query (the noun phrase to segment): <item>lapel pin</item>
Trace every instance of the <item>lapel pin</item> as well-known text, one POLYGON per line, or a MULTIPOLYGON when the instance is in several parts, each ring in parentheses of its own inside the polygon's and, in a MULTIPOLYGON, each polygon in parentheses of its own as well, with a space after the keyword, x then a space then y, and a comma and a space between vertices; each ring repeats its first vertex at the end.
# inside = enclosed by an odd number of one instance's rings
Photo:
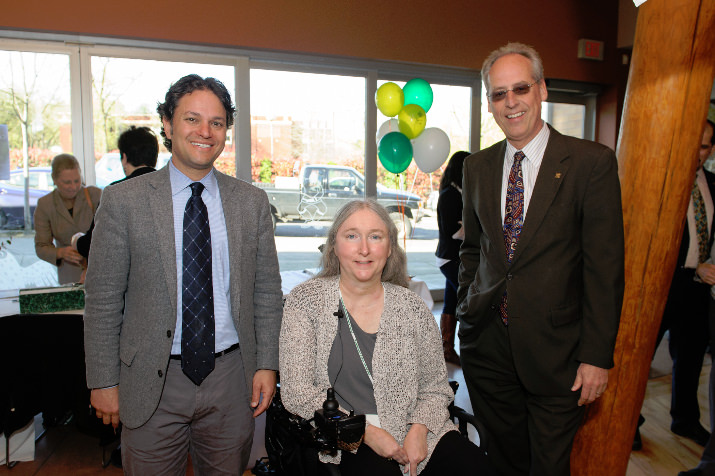
POLYGON ((556 180, 557 179, 560 179, 562 174, 559 172, 558 171, 555 175, 556 180))

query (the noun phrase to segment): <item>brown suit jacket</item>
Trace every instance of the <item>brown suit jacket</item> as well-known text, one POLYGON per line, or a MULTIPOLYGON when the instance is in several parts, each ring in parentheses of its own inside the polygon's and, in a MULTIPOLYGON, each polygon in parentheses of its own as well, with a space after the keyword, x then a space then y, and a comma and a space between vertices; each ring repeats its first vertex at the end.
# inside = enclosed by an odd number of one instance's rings
POLYGON ((76 197, 72 216, 68 211, 56 189, 39 199, 34 214, 35 240, 35 249, 38 257, 58 267, 59 284, 78 282, 82 271, 81 267, 57 259, 57 248, 69 246, 73 235, 79 232, 86 232, 93 220, 94 212, 99 205, 102 190, 90 185, 88 189, 92 202, 92 206, 87 202, 84 189, 80 189, 76 197))
POLYGON ((624 278, 624 240, 620 190, 615 153, 603 145, 562 135, 552 128, 513 261, 507 263, 501 217, 501 197, 502 171, 506 145, 505 140, 471 156, 464 163, 463 202, 463 222, 466 235, 460 254, 461 259, 458 315, 460 323, 459 337, 465 342, 477 338, 489 319, 498 319, 498 308, 502 294, 508 289, 509 302, 509 336, 515 368, 527 391, 543 394, 569 394, 578 366, 582 362, 605 368, 613 367, 613 353, 623 298, 624 278))

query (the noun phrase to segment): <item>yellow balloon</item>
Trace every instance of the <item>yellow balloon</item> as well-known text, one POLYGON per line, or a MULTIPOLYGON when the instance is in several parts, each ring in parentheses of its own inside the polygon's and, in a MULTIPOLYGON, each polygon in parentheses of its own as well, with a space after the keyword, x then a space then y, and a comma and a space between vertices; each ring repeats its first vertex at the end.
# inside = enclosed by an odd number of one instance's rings
POLYGON ((398 127, 401 132, 410 139, 414 139, 422 133, 426 125, 426 114, 424 110, 421 106, 414 104, 409 104, 404 106, 398 115, 398 127))
POLYGON ((399 113, 403 106, 404 102, 404 94, 401 88, 393 82, 387 82, 379 87, 376 93, 376 104, 381 113, 388 117, 392 117, 399 113))

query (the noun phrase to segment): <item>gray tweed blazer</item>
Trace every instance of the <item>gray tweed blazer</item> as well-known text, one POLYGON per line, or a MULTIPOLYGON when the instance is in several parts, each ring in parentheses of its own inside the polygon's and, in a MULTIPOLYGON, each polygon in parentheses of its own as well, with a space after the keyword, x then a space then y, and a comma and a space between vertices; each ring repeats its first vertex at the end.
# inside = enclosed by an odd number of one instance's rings
MULTIPOLYGON (((102 388, 119 384, 120 419, 129 429, 145 424, 157 408, 163 388, 177 319, 177 286, 171 189, 168 166, 161 170, 106 188, 97 214, 86 282, 85 345, 88 388, 102 388)), ((269 205, 266 194, 253 186, 214 170, 219 185, 229 243, 230 269, 230 298, 234 324, 238 332, 246 381, 250 394, 253 376, 257 369, 278 369, 278 338, 282 315, 282 291, 269 205)))

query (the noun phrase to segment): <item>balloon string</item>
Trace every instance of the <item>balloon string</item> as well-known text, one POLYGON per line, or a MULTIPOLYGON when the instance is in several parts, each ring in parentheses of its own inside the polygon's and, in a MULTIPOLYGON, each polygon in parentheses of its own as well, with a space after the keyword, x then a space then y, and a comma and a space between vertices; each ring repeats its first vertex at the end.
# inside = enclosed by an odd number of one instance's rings
MULTIPOLYGON (((397 197, 398 212, 400 213, 402 223, 403 233, 403 248, 406 252, 406 247, 407 233, 405 219, 406 221, 405 212, 406 202, 406 198, 402 199, 400 198, 400 194, 398 194, 397 197)), ((398 190, 403 191, 404 178, 401 174, 397 174, 399 178, 399 184, 396 180, 396 187, 399 187, 398 190)))
POLYGON ((413 178, 412 185, 410 186, 409 193, 411 193, 413 192, 416 181, 417 174, 420 172, 419 168, 416 168, 413 178))

